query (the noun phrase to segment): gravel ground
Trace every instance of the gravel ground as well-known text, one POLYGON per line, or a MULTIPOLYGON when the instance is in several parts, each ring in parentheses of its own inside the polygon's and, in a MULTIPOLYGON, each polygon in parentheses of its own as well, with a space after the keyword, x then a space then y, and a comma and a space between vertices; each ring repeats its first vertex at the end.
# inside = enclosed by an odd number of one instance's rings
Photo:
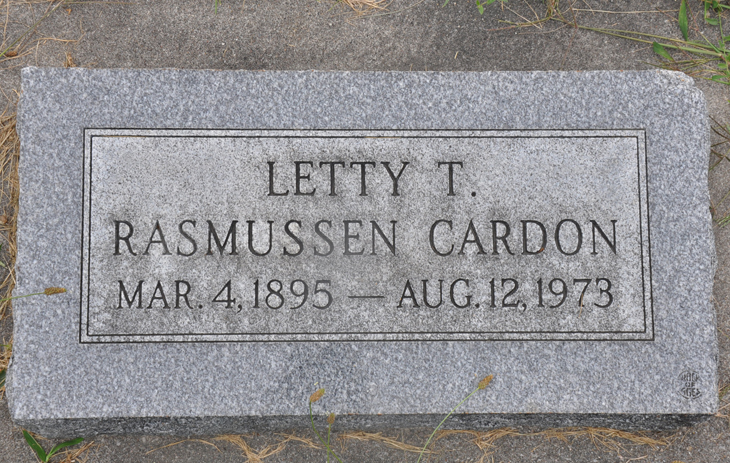
MULTIPOLYGON (((573 28, 552 20, 537 27, 511 28, 504 21, 534 20, 546 10, 544 3, 532 0, 517 0, 489 5, 481 16, 472 0, 452 0, 443 8, 443 0, 395 0, 376 16, 356 17, 346 6, 327 0, 223 0, 215 13, 215 0, 141 0, 133 2, 72 1, 55 10, 14 48, 18 56, 0 61, 0 87, 13 113, 20 86, 20 68, 27 65, 50 66, 71 65, 95 68, 171 68, 274 70, 376 70, 451 71, 649 69, 658 62, 650 45, 573 28)), ((479 449, 470 433, 455 434, 437 441, 428 462, 573 462, 730 462, 730 421, 718 416, 700 425, 671 432, 646 434, 656 440, 664 439, 670 444, 653 447, 619 439, 600 441, 587 435, 551 437, 541 434, 503 437, 490 448, 479 449)), ((88 438, 95 445, 81 455, 90 462, 247 462, 245 449, 212 436, 181 437, 133 435, 88 438)), ((566 18, 580 24, 680 37, 676 19, 679 2, 670 0, 581 1, 561 6, 566 18)), ((719 365, 721 385, 730 384, 730 227, 715 226, 718 261, 715 290, 720 356, 719 365)), ((418 456, 374 439, 358 440, 347 434, 334 433, 335 448, 346 462, 387 462, 416 461, 418 456)), ((0 0, 4 49, 43 16, 55 4, 44 0, 16 1, 0 0)), ((0 399, 0 462, 36 462, 19 429, 11 423, 5 399, 0 399)), ((730 124, 730 86, 697 79, 697 85, 705 92, 711 117, 722 124, 730 124)), ((292 440, 281 446, 281 451, 265 459, 266 463, 326 461, 326 452, 292 440)), ((712 201, 717 204, 730 190, 730 162, 724 160, 709 174, 712 201)), ((277 449, 284 436, 264 433, 244 437, 254 452, 277 449)), ((418 447, 426 440, 431 430, 386 430, 381 434, 418 447)), ((691 33, 698 39, 700 30, 712 38, 718 29, 690 20, 691 33)), ((0 321, 0 339, 11 339, 12 317, 0 321)), ((717 205, 717 219, 730 213, 730 203, 717 205)), ((701 12, 701 2, 689 0, 690 9, 701 12)), ((310 433, 298 432, 298 436, 311 440, 310 433)))

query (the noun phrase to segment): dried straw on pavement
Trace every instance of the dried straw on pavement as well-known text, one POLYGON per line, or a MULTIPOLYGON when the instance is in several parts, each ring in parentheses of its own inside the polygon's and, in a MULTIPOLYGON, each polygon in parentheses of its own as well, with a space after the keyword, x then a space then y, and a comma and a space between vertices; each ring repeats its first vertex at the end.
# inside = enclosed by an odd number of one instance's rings
POLYGON ((278 434, 286 438, 283 442, 295 441, 300 443, 307 447, 315 449, 322 449, 323 447, 317 443, 310 439, 305 438, 294 434, 278 434))
POLYGON ((357 16, 385 10, 391 2, 391 0, 338 0, 338 2, 347 6, 353 10, 357 16))
POLYGON ((465 434, 473 436, 472 442, 483 451, 489 451, 494 448, 498 440, 508 437, 543 437, 548 440, 557 439, 568 444, 575 438, 586 437, 598 448, 618 453, 626 450, 627 445, 640 446, 648 446, 654 449, 663 446, 669 446, 672 442, 672 438, 651 438, 644 432, 630 432, 607 428, 585 427, 567 427, 550 429, 534 432, 520 432, 514 428, 501 428, 488 431, 451 430, 441 431, 437 436, 435 441, 452 435, 465 434))
MULTIPOLYGON (((5 340, 0 347, 0 371, 7 370, 8 366, 12 352, 12 339, 9 343, 5 343, 5 340)), ((5 389, 5 384, 3 381, 0 387, 0 399, 2 399, 4 395, 5 389)))
POLYGON ((240 448, 243 452, 243 456, 247 458, 247 463, 262 463, 264 459, 280 452, 286 447, 287 440, 281 441, 275 446, 267 446, 260 450, 255 450, 245 441, 244 436, 236 435, 225 435, 215 438, 215 440, 229 442, 240 448))
POLYGON ((92 447, 98 447, 93 441, 83 445, 83 446, 77 449, 73 449, 64 451, 59 455, 64 457, 63 460, 60 460, 56 463, 86 463, 90 461, 94 461, 95 458, 90 460, 91 456, 88 452, 92 447))
MULTIPOLYGON (((3 113, 0 117, 0 251, 0 298, 9 297, 15 285, 15 276, 14 267, 16 255, 16 227, 18 207, 19 186, 18 179, 19 141, 16 129, 16 119, 15 114, 3 113)), ((0 319, 8 315, 11 307, 11 301, 0 302, 0 319)))
MULTIPOLYGON (((422 447, 409 444, 400 441, 394 438, 383 436, 382 433, 371 433, 359 431, 357 432, 347 432, 339 435, 339 439, 345 440, 376 441, 384 444, 389 447, 399 450, 415 453, 421 453, 422 447)), ((427 450, 423 454, 431 453, 435 453, 427 450)))

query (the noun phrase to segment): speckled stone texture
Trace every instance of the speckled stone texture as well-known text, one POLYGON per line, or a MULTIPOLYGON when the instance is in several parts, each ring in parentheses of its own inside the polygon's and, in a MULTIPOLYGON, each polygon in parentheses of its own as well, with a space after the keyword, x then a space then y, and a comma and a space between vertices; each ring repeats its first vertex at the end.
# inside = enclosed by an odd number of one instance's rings
MULTIPOLYGON (((48 436, 123 432, 194 434, 307 427, 307 398, 319 386, 328 390, 314 411, 338 413, 341 427, 432 426, 488 373, 496 376, 487 389, 472 397, 446 426, 476 428, 520 424, 543 426, 596 425, 629 428, 665 428, 699 421, 717 411, 716 340, 711 296, 714 260, 707 186, 708 127, 703 96, 684 74, 667 72, 385 73, 150 71, 25 68, 18 126, 21 138, 21 205, 18 228, 17 295, 63 285, 69 293, 18 300, 14 307, 14 351, 6 389, 15 423, 48 436), (445 289, 461 277, 453 299, 434 309, 423 304, 421 280, 444 281, 445 289), (273 221, 272 256, 256 256, 249 246, 248 220, 264 226, 273 221), (330 196, 330 170, 322 161, 374 161, 363 197, 359 165, 338 170, 338 197, 330 196), (213 221, 222 244, 232 222, 237 219, 238 255, 217 251, 206 221, 213 221), (263 289, 255 312, 252 284, 281 279, 286 303, 283 307, 263 289), (315 256, 326 245, 312 229, 316 220, 331 220, 334 257, 315 256), (361 220, 350 250, 368 252, 344 256, 344 220, 361 220), (312 308, 327 301, 314 291, 315 280, 330 280, 334 303, 326 310, 312 308), (144 307, 118 299, 120 279, 132 295, 139 279, 144 307), (315 196, 295 196, 294 161, 313 161, 300 170, 302 193, 317 187, 315 196), (300 219, 301 256, 284 256, 299 247, 283 224, 300 219), (406 160, 398 198, 382 162, 389 162, 395 175, 406 160), (228 279, 236 304, 211 302, 228 279), (174 297, 177 280, 190 283, 189 306, 174 297), (458 161, 454 195, 449 195, 446 161, 458 161), (289 197, 269 195, 268 161, 276 161, 273 192, 291 191, 289 197), (295 278, 308 282, 311 299, 294 311, 303 287, 295 278), (521 289, 507 299, 505 278, 517 279, 521 289), (563 237, 562 249, 554 243, 556 227, 568 218, 563 237), (196 254, 180 228, 182 221, 199 248, 196 254), (396 255, 386 244, 395 220, 396 255), (510 224, 513 233, 500 242, 503 230, 495 219, 510 224), (574 279, 590 279, 583 299, 574 279), (568 283, 566 301, 558 307, 562 286, 558 278, 568 283), (114 237, 130 233, 123 220, 135 226, 129 242, 114 237), (490 278, 495 278, 495 308, 490 305, 490 278), (545 225, 547 241, 542 247, 539 228, 532 220, 545 225), (375 219, 386 236, 373 241, 375 219), (571 225, 582 227, 582 243, 580 247, 571 225), (429 246, 429 228, 440 218, 440 223, 429 246), (538 279, 542 279, 543 308, 538 299, 538 279), (380 295, 376 300, 349 296, 380 295)), ((266 227, 253 230, 254 250, 266 250, 266 227)))

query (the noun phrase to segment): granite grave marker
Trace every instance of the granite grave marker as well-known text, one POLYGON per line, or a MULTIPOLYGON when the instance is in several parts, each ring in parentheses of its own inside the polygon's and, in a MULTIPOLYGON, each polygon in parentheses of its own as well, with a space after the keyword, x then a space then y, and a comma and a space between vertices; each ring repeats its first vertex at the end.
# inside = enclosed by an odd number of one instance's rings
POLYGON ((49 436, 109 432, 219 433, 307 426, 308 395, 322 385, 329 391, 321 406, 342 416, 340 427, 431 426, 484 375, 496 375, 488 390, 472 398, 449 424, 454 427, 488 427, 508 424, 667 427, 702 420, 717 408, 715 324, 711 299, 714 259, 707 185, 708 128, 703 97, 686 75, 668 72, 502 73, 371 73, 88 70, 25 68, 19 116, 21 143, 21 182, 16 295, 64 285, 67 295, 18 301, 15 306, 15 347, 7 384, 10 409, 17 424, 49 436))

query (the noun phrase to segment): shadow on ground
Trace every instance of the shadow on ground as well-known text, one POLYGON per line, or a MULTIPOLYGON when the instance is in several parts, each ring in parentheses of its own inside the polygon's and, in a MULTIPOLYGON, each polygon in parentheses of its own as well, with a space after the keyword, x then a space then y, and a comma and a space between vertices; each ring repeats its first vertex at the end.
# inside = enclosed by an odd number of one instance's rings
MULTIPOLYGON (((494 2, 480 15, 473 1, 451 0, 444 8, 442 0, 394 0, 387 8, 367 17, 357 17, 343 4, 325 0, 276 1, 222 0, 216 9, 214 0, 107 2, 91 1, 57 2, 42 0, 1 0, 0 5, 4 45, 10 52, 0 60, 0 88, 6 97, 8 114, 14 112, 19 90, 21 66, 79 66, 95 68, 187 68, 191 69, 456 71, 650 69, 658 60, 650 45, 574 28, 553 20, 530 27, 514 28, 502 21, 531 21, 544 17, 547 5, 535 0, 516 0, 503 4, 494 2)), ((666 440, 669 445, 640 445, 629 440, 615 439, 607 444, 594 436, 508 435, 485 447, 485 439, 465 432, 438 439, 427 462, 567 462, 571 461, 714 462, 730 461, 730 424, 727 418, 716 417, 702 424, 673 432, 647 434, 651 439, 666 440)), ((77 459, 82 462, 256 462, 261 450, 275 451, 286 436, 262 433, 244 437, 245 446, 212 437, 184 438, 157 436, 106 436, 87 439, 95 444, 77 459)), ((570 21, 593 27, 621 29, 679 38, 680 34, 676 19, 679 2, 670 0, 629 0, 619 3, 582 1, 559 6, 570 21)), ((418 455, 403 449, 403 443, 418 447, 426 441, 431 430, 389 430, 381 434, 400 443, 394 446, 371 436, 359 439, 335 432, 333 447, 346 462, 416 462, 418 455)), ((721 386, 730 383, 730 226, 715 226, 718 262, 714 295, 717 313, 721 386)), ((19 429, 11 423, 5 398, 0 401, 0 460, 10 463, 36 462, 19 429)), ((304 441, 289 440, 275 453, 266 458, 266 462, 297 462, 326 461, 326 451, 309 445, 314 436, 306 432, 297 433, 304 441)), ((730 200, 721 201, 730 190, 730 161, 714 156, 710 164, 720 161, 710 174, 711 197, 718 221, 730 213, 730 200)), ((697 85, 705 92, 710 115, 721 124, 730 124, 729 86, 698 79, 697 85)), ((689 35, 715 37, 718 29, 701 21, 702 3, 690 0, 691 21, 689 35)), ((0 339, 11 339, 12 317, 0 321, 0 339)), ((5 215, 12 205, 7 195, 2 196, 0 211, 5 215)), ((726 398, 722 413, 729 413, 726 398)))

